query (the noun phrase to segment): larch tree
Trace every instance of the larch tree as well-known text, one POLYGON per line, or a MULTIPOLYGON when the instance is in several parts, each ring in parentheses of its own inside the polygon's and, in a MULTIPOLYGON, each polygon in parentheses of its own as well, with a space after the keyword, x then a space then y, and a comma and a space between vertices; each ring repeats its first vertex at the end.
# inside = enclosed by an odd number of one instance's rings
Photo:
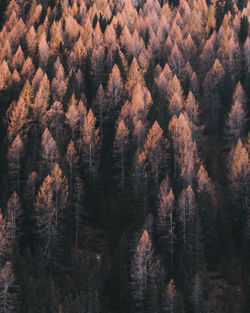
POLYGON ((12 254, 12 248, 10 244, 9 237, 10 239, 10 232, 8 227, 7 226, 7 222, 6 218, 3 214, 3 212, 1 208, 0 210, 0 241, 1 243, 0 248, 1 266, 2 266, 5 259, 12 254))
POLYGON ((80 136, 81 138, 81 155, 83 162, 87 168, 86 167, 86 171, 89 175, 90 182, 91 181, 93 181, 97 176, 98 169, 99 163, 99 156, 100 144, 99 129, 96 128, 96 119, 93 114, 92 110, 90 109, 84 119, 84 123, 80 130, 81 134, 80 136))
POLYGON ((24 59, 25 60, 23 52, 21 47, 20 44, 13 58, 12 63, 12 68, 18 70, 16 71, 20 71, 21 70, 24 63, 24 59))
POLYGON ((113 154, 114 160, 118 169, 122 171, 121 172, 119 176, 122 177, 118 180, 120 180, 119 186, 120 184, 122 191, 124 191, 125 187, 125 177, 126 161, 128 149, 129 140, 128 135, 129 137, 129 131, 125 124, 123 120, 121 120, 118 125, 115 136, 114 141, 113 154))
POLYGON ((44 75, 44 73, 40 67, 38 67, 37 71, 35 73, 31 82, 32 82, 32 85, 34 93, 36 93, 39 87, 41 81, 44 75))
POLYGON ((75 228, 74 226, 75 234, 75 247, 77 251, 79 239, 79 231, 81 224, 83 220, 87 220, 88 215, 86 209, 84 205, 84 185, 82 179, 77 176, 74 182, 73 193, 73 203, 72 201, 73 207, 74 222, 75 228))
POLYGON ((218 127, 219 121, 219 114, 221 109, 220 105, 221 97, 221 92, 222 80, 225 74, 225 72, 219 60, 217 58, 209 71, 206 75, 203 84, 204 96, 206 101, 206 105, 207 111, 211 117, 211 125, 214 127, 218 127))
POLYGON ((47 172, 50 172, 58 161, 59 157, 59 153, 56 141, 55 140, 52 136, 47 127, 42 134, 41 149, 41 155, 43 166, 43 171, 47 170, 47 172))
POLYGON ((133 135, 134 139, 136 143, 136 145, 140 152, 142 152, 144 143, 145 142, 146 132, 145 126, 143 124, 141 120, 138 120, 135 125, 133 135))
POLYGON ((7 219, 7 225, 9 236, 8 240, 10 248, 13 249, 16 243, 16 240, 20 237, 21 221, 22 216, 23 218, 23 213, 20 199, 17 193, 13 192, 10 198, 7 203, 7 215, 6 213, 7 219))
POLYGON ((34 26, 31 26, 26 34, 26 41, 28 49, 32 56, 34 56, 36 52, 37 46, 37 36, 36 32, 34 28, 34 26))
POLYGON ((17 292, 16 287, 17 287, 14 274, 13 267, 12 263, 8 260, 1 269, 0 274, 0 312, 3 313, 13 313, 17 311, 18 309, 17 292))
POLYGON ((39 60, 39 64, 42 69, 45 70, 46 70, 48 62, 50 56, 49 47, 47 41, 47 37, 45 32, 43 32, 38 43, 39 60))
POLYGON ((32 59, 29 57, 28 56, 24 63, 22 67, 21 74, 26 80, 31 80, 34 75, 35 69, 35 68, 33 64, 32 59))
POLYGON ((108 80, 107 85, 105 92, 106 109, 107 109, 106 115, 106 119, 107 119, 112 121, 116 114, 120 108, 120 105, 122 97, 123 87, 123 82, 121 76, 120 71, 117 65, 115 64, 110 75, 108 80))
POLYGON ((24 154, 24 149, 23 142, 20 136, 18 134, 15 139, 13 141, 8 151, 8 164, 9 174, 11 185, 11 189, 14 190, 16 189, 19 190, 20 184, 21 161, 24 154))
POLYGON ((71 137, 73 141, 74 141, 77 135, 79 135, 79 126, 80 118, 77 105, 77 101, 74 94, 73 94, 69 103, 67 112, 65 114, 65 121, 68 126, 69 126, 71 133, 71 137))
POLYGON ((54 136, 57 143, 62 142, 62 140, 64 132, 64 119, 65 117, 62 105, 60 102, 54 102, 50 109, 46 112, 46 114, 43 119, 44 122, 46 127, 51 130, 50 131, 53 136, 54 136))
POLYGON ((152 265, 153 259, 153 255, 152 242, 146 229, 144 231, 139 241, 135 252, 131 262, 131 268, 130 272, 131 280, 131 288, 132 296, 135 302, 135 309, 139 311, 139 312, 143 311, 145 304, 145 294, 148 286, 149 272, 152 265))
POLYGON ((100 84, 102 84, 104 80, 105 72, 105 66, 104 68, 105 60, 105 51, 103 46, 99 46, 98 49, 94 50, 91 57, 91 70, 93 77, 93 89, 96 90, 100 84))
POLYGON ((33 121, 35 125, 36 129, 36 133, 38 132, 42 124, 43 115, 44 116, 49 105, 50 93, 50 83, 46 74, 45 74, 40 82, 38 91, 36 93, 33 105, 33 121))
POLYGON ((237 139, 242 139, 244 138, 247 121, 247 115, 243 105, 239 100, 236 100, 233 104, 230 111, 228 115, 228 119, 226 124, 226 128, 225 133, 226 131, 226 136, 230 144, 230 145, 234 144, 239 140, 237 139))
POLYGON ((79 157, 75 148, 75 146, 72 140, 71 140, 68 145, 66 153, 66 159, 68 164, 69 176, 69 199, 70 203, 72 200, 72 196, 74 183, 76 178, 78 175, 79 168, 80 166, 79 161, 79 157))
MULTIPOLYGON (((18 135, 23 139, 26 135, 29 128, 29 121, 28 117, 29 111, 29 106, 31 98, 31 94, 25 92, 20 94, 19 99, 14 108, 12 112, 9 120, 7 132, 8 138, 10 142, 18 135)), ((27 90, 31 91, 29 82, 25 86, 27 86, 27 90)), ((24 88, 23 90, 25 90, 25 87, 24 88)))
POLYGON ((189 280, 193 279, 196 274, 203 274, 205 267, 204 255, 203 246, 201 240, 201 230, 198 209, 194 193, 190 185, 185 189, 183 189, 179 197, 178 201, 179 219, 181 227, 179 236, 180 242, 182 246, 181 260, 180 261, 182 265, 183 276, 186 277, 186 288, 190 289, 189 280))
POLYGON ((166 258, 166 267, 172 271, 173 271, 174 257, 174 249, 176 237, 175 231, 175 227, 176 223, 174 209, 175 211, 175 199, 172 188, 170 186, 168 176, 161 182, 158 196, 159 202, 157 213, 157 223, 156 221, 157 228, 157 232, 159 236, 160 245, 163 252, 166 258))
POLYGON ((100 125, 100 134, 102 135, 103 130, 103 126, 105 110, 107 103, 106 103, 104 90, 102 84, 100 84, 98 89, 96 95, 94 102, 93 109, 98 121, 100 125))
POLYGON ((51 89, 53 97, 53 100, 56 101, 62 102, 64 97, 67 90, 67 86, 68 82, 66 78, 65 77, 64 69, 62 65, 58 59, 59 66, 56 72, 56 75, 52 81, 51 85, 51 89))
POLYGON ((215 224, 216 215, 215 206, 215 193, 214 186, 210 177, 209 177, 207 172, 203 165, 201 165, 197 173, 197 201, 199 209, 199 213, 201 226, 203 235, 202 238, 204 249, 205 254, 207 262, 210 267, 214 265, 216 254, 215 247, 216 231, 214 226, 215 224))
POLYGON ((229 174, 229 187, 231 192, 232 210, 232 215, 233 227, 234 235, 235 239, 241 241, 242 239, 243 230, 246 229, 246 212, 248 208, 249 204, 249 157, 247 149, 245 148, 240 139, 239 138, 236 145, 232 147, 229 156, 228 164, 229 174))
POLYGON ((175 116, 170 120, 168 128, 172 139, 173 144, 173 148, 174 154, 173 152, 174 164, 174 172, 175 178, 178 170, 183 179, 185 184, 192 184, 194 178, 196 165, 199 159, 198 160, 197 150, 195 142, 193 142, 192 138, 192 134, 190 129, 187 115, 181 113, 178 118, 175 116))
POLYGON ((151 175, 151 178, 155 184, 156 188, 156 190, 158 189, 159 179, 163 168, 166 167, 166 141, 163 135, 163 131, 159 125, 157 121, 155 121, 153 125, 150 130, 149 130, 145 141, 144 148, 145 153, 148 162, 151 175))
POLYGON ((0 81, 0 90, 7 88, 9 86, 11 75, 11 71, 10 73, 9 67, 5 59, 0 65, 0 72, 1 76, 0 81))
POLYGON ((134 57, 130 66, 128 74, 127 81, 125 85, 125 89, 129 97, 130 98, 131 98, 134 88, 137 84, 138 83, 141 85, 145 85, 143 74, 137 61, 134 57))
POLYGON ((188 236, 192 235, 191 230, 192 232, 191 226, 192 228, 192 222, 195 217, 197 207, 196 206, 195 196, 191 186, 189 186, 185 189, 183 189, 179 197, 178 201, 179 217, 181 224, 182 229, 181 230, 181 235, 182 241, 185 246, 186 242, 187 244, 188 236))
POLYGON ((195 124, 197 125, 199 122, 199 105, 192 92, 193 91, 189 91, 188 95, 185 102, 184 103, 184 108, 187 113, 190 120, 191 121, 195 124))
POLYGON ((47 261, 54 261, 58 250, 58 244, 60 239, 62 235, 62 222, 64 211, 67 205, 68 191, 67 181, 57 163, 49 176, 47 176, 44 180, 37 195, 35 207, 37 219, 37 223, 39 235, 42 242, 42 251, 44 256, 47 261))
POLYGON ((181 113, 183 106, 183 101, 182 97, 179 94, 175 93, 174 93, 169 102, 168 109, 168 113, 170 117, 175 116, 173 115, 179 116, 180 112, 181 113))

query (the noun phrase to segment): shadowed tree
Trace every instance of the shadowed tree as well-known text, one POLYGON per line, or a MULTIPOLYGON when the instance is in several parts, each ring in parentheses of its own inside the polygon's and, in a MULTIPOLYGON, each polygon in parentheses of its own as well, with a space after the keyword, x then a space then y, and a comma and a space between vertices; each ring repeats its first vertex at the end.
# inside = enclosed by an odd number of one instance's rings
POLYGON ((37 195, 35 208, 36 212, 37 220, 38 232, 42 242, 42 250, 43 254, 47 261, 54 261, 59 248, 58 245, 62 235, 62 221, 65 209, 67 204, 68 194, 68 187, 66 177, 64 177, 61 170, 57 163, 50 174, 44 180, 37 195))
POLYGON ((18 308, 17 287, 15 280, 12 263, 8 260, 1 269, 0 274, 0 312, 5 313, 12 313, 17 312, 18 308))
POLYGON ((91 109, 88 112, 88 113, 84 119, 84 123, 80 130, 81 134, 81 155, 84 165, 85 163, 86 169, 86 173, 88 173, 89 178, 92 183, 95 178, 97 178, 99 163, 100 140, 99 133, 99 129, 96 128, 96 120, 91 109))
POLYGON ((128 149, 128 145, 129 141, 128 142, 129 131, 125 124, 123 120, 121 120, 118 125, 115 136, 114 143, 113 152, 114 160, 118 169, 122 171, 121 172, 119 176, 121 176, 119 185, 121 186, 122 191, 124 191, 125 185, 125 173, 126 161, 128 149))

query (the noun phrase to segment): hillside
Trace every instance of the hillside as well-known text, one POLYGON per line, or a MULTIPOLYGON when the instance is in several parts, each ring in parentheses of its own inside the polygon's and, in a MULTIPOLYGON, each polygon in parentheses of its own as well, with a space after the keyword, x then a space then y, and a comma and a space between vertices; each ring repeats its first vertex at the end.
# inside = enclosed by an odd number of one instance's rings
POLYGON ((250 313, 250 172, 249 161, 250 139, 250 2, 245 0, 23 0, 2 0, 0 7, 0 300, 0 313, 250 313))

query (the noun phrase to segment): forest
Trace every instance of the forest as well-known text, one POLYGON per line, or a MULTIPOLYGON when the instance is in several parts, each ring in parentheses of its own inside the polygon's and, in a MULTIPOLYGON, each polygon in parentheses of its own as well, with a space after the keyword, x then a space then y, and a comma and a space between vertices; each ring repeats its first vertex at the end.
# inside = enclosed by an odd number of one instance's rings
POLYGON ((250 69, 250 1, 244 0, 0 0, 0 13, 0 313, 250 313, 250 308, 250 69))

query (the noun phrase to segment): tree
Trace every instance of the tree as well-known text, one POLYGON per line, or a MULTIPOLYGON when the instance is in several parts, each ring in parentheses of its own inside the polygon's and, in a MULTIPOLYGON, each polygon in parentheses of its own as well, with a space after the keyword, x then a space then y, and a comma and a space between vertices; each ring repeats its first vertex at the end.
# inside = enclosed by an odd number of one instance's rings
POLYGON ((203 237, 202 238, 206 259, 208 266, 212 267, 216 260, 216 237, 215 220, 216 216, 215 207, 215 192, 214 187, 212 181, 202 164, 197 173, 197 200, 199 208, 199 213, 203 237))
POLYGON ((64 69, 59 60, 59 65, 57 70, 56 75, 52 81, 51 85, 51 89, 53 96, 54 101, 64 102, 63 101, 63 99, 67 90, 67 86, 68 82, 66 78, 65 79, 64 69))
POLYGON ((75 223, 75 247, 77 251, 77 247, 78 249, 79 228, 84 218, 86 220, 88 216, 87 212, 84 206, 84 185, 82 180, 78 177, 77 176, 74 182, 73 195, 73 199, 72 204, 73 202, 73 210, 75 223))
POLYGON ((8 161, 9 173, 11 184, 13 190, 15 189, 19 190, 20 184, 20 180, 21 160, 23 156, 24 152, 24 150, 23 143, 21 138, 18 134, 15 139, 13 141, 9 149, 8 154, 8 161))
POLYGON ((46 114, 43 118, 45 124, 47 128, 49 128, 51 133, 55 138, 56 142, 61 142, 58 140, 62 140, 61 138, 63 137, 64 129, 64 119, 65 117, 62 105, 60 102, 54 102, 50 109, 46 112, 46 114))
POLYGON ((195 173, 195 167, 199 160, 198 158, 196 145, 192 138, 192 134, 189 126, 189 122, 188 118, 186 114, 181 113, 179 117, 174 116, 169 123, 168 129, 169 129, 172 138, 174 155, 173 153, 174 163, 174 172, 175 178, 177 175, 177 168, 186 185, 192 184, 194 177, 195 173))
POLYGON ((236 143, 240 137, 242 140, 245 134, 245 129, 247 121, 247 118, 246 113, 242 104, 239 100, 236 100, 233 105, 232 104, 231 110, 228 115, 228 118, 226 126, 227 126, 226 131, 226 135, 231 145, 236 143))
POLYGON ((182 229, 181 233, 182 235, 182 240, 184 244, 184 246, 187 242, 187 238, 188 236, 192 236, 192 228, 191 230, 193 220, 195 217, 196 204, 195 201, 195 196, 191 186, 186 187, 188 188, 182 190, 181 194, 178 201, 179 213, 182 229))
POLYGON ((225 72, 219 60, 217 59, 216 59, 212 67, 206 75, 203 84, 204 95, 206 100, 207 109, 211 117, 212 124, 210 124, 217 128, 219 123, 220 103, 220 92, 222 84, 222 80, 225 74, 225 72), (212 95, 212 100, 211 98, 212 95))
POLYGON ((51 26, 50 29, 50 50, 52 54, 57 55, 59 51, 60 45, 61 44, 63 44, 62 31, 61 23, 59 22, 54 21, 51 26))
POLYGON ((20 224, 23 213, 22 212, 21 204, 20 199, 17 193, 13 192, 10 198, 7 203, 7 225, 9 236, 8 240, 9 242, 9 246, 13 249, 15 245, 17 239, 20 235, 20 224))
POLYGON ((47 43, 46 33, 44 32, 43 32, 38 43, 39 59, 39 63, 40 67, 44 70, 46 70, 46 69, 50 55, 49 51, 49 47, 47 43))
POLYGON ((9 67, 5 59, 0 65, 0 72, 1 76, 0 81, 0 90, 7 88, 9 85, 10 81, 9 81, 11 77, 11 73, 9 69, 9 67))
POLYGON ((69 103, 67 113, 66 111, 65 116, 66 120, 65 121, 66 123, 69 127, 71 131, 71 137, 74 142, 75 138, 78 134, 79 128, 79 124, 80 118, 76 99, 74 94, 73 94, 69 103))
POLYGON ((3 313, 12 313, 16 312, 18 310, 17 301, 17 293, 16 288, 17 286, 15 282, 15 277, 14 275, 12 263, 9 261, 7 261, 0 271, 0 312, 3 313))
POLYGON ((246 229, 246 210, 248 209, 249 201, 248 197, 249 193, 249 157, 248 153, 246 149, 243 145, 241 140, 239 138, 236 145, 232 147, 229 156, 228 164, 229 174, 229 186, 231 194, 232 207, 232 211, 233 231, 234 237, 237 241, 241 242, 244 229, 246 229))
POLYGON ((66 208, 68 196, 68 187, 66 178, 63 176, 62 172, 57 163, 50 174, 44 180, 37 195, 35 208, 37 217, 37 222, 38 230, 40 237, 42 241, 42 251, 47 261, 54 260, 58 251, 58 247, 59 241, 62 235, 63 226, 62 223, 63 215, 66 208))
POLYGON ((29 29, 27 33, 26 34, 26 41, 28 48, 28 49, 32 56, 34 56, 37 48, 37 39, 36 32, 33 26, 33 24, 29 29))
POLYGON ((109 76, 105 93, 106 99, 106 103, 107 105, 105 106, 107 110, 106 115, 106 119, 111 120, 115 117, 117 112, 120 108, 120 104, 123 90, 123 82, 120 73, 119 69, 116 64, 115 64, 110 75, 109 76))
POLYGON ((24 63, 24 59, 25 60, 23 52, 21 47, 20 44, 17 50, 15 55, 14 56, 12 61, 12 65, 13 69, 15 69, 19 71, 20 71, 24 63))
POLYGON ((99 129, 96 129, 96 119, 93 114, 91 108, 88 112, 88 113, 84 119, 84 123, 80 130, 81 134, 81 155, 83 162, 87 168, 86 167, 86 172, 89 174, 89 178, 91 182, 92 181, 97 177, 97 173, 99 164, 99 156, 100 144, 99 129))
POLYGON ((149 131, 146 138, 144 146, 145 155, 146 155, 152 179, 155 184, 157 191, 158 187, 159 179, 161 174, 161 170, 164 168, 166 157, 166 140, 164 139, 163 132, 163 131, 156 120, 153 125, 149 131))
POLYGON ((122 186, 121 187, 122 191, 124 191, 125 185, 125 173, 126 159, 126 155, 128 151, 128 145, 129 141, 128 140, 129 131, 125 124, 123 120, 121 120, 118 125, 115 136, 114 142, 114 146, 113 150, 114 160, 117 165, 117 169, 121 169, 121 174, 118 176, 121 176, 121 182, 118 184, 122 186))
POLYGON ((33 121, 36 127, 36 132, 38 132, 39 128, 42 124, 43 115, 44 116, 49 105, 50 93, 50 84, 48 78, 46 74, 44 74, 39 86, 39 88, 36 94, 33 106, 33 121))
POLYGON ((56 141, 55 140, 52 136, 48 129, 49 128, 46 128, 43 133, 42 137, 41 146, 41 154, 42 162, 44 165, 44 171, 46 170, 50 172, 58 161, 59 157, 59 153, 56 141))
POLYGON ((30 79, 29 80, 33 77, 35 71, 35 67, 34 66, 31 58, 29 57, 28 56, 24 63, 21 71, 21 75, 26 79, 30 79))
POLYGON ((106 104, 105 96, 102 84, 100 84, 98 89, 96 95, 93 108, 94 112, 97 117, 98 121, 100 125, 100 133, 102 136, 104 117, 105 111, 107 103, 106 104))
POLYGON ((135 308, 138 312, 142 311, 145 304, 145 293, 148 286, 149 271, 152 265, 153 259, 153 255, 152 242, 146 229, 144 231, 139 241, 135 252, 132 259, 131 266, 130 274, 131 278, 131 288, 132 296, 135 302, 135 308))
POLYGON ((78 176, 79 167, 79 157, 77 154, 73 141, 71 140, 68 145, 66 155, 66 159, 68 163, 69 175, 69 199, 70 203, 72 201, 73 185, 77 176, 78 176))
POLYGON ((143 74, 136 59, 137 58, 133 58, 132 62, 130 66, 128 74, 127 81, 125 85, 125 89, 127 93, 131 98, 133 91, 134 88, 137 84, 138 83, 143 86, 145 85, 145 80, 144 82, 143 74))
POLYGON ((169 180, 167 176, 161 183, 158 197, 159 201, 159 205, 157 211, 157 232, 159 235, 160 244, 160 248, 164 255, 166 259, 167 268, 173 271, 174 252, 175 238, 176 240, 175 231, 175 225, 176 223, 174 214, 175 206, 175 199, 172 188, 170 188, 169 184, 169 180))
POLYGON ((24 138, 27 133, 28 129, 28 121, 29 123, 28 116, 28 104, 23 97, 20 96, 18 101, 13 110, 10 117, 8 125, 7 133, 9 141, 12 142, 15 137, 19 134, 20 138, 24 138))

